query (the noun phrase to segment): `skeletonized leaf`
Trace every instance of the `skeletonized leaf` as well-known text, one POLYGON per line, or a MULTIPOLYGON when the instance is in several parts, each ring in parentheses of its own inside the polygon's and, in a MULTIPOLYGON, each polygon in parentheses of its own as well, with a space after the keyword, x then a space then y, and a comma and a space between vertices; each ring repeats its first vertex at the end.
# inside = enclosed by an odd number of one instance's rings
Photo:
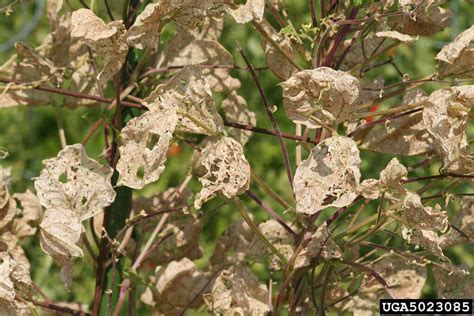
POLYGON ((34 184, 41 205, 46 208, 45 214, 40 226, 41 248, 53 258, 61 267, 60 277, 67 288, 72 282, 72 264, 75 258, 82 257, 81 241, 82 227, 81 222, 102 212, 103 208, 111 204, 116 196, 111 184, 112 171, 110 167, 102 165, 87 157, 85 150, 81 144, 68 146, 59 152, 57 157, 49 159, 43 161, 44 168, 34 184))
POLYGON ((242 220, 230 225, 219 237, 216 243, 213 255, 210 260, 212 267, 225 266, 227 263, 238 264, 243 260, 248 253, 248 250, 255 236, 253 232, 247 224, 242 220))
POLYGON ((163 103, 149 108, 151 110, 138 117, 131 119, 121 131, 120 158, 117 164, 117 169, 120 174, 118 184, 137 189, 141 189, 145 185, 158 180, 160 175, 164 169, 167 156, 167 152, 172 135, 178 121, 178 117, 176 111, 163 103))
MULTIPOLYGON (((255 113, 249 110, 246 100, 241 96, 234 91, 222 102, 222 107, 225 113, 225 116, 228 121, 242 124, 256 126, 256 118, 255 113)), ((229 133, 231 137, 232 137, 238 141, 243 145, 245 145, 251 136, 252 132, 239 129, 231 129, 229 133)))
POLYGON ((429 134, 433 137, 435 148, 444 164, 444 168, 450 172, 465 173, 474 173, 474 157, 470 154, 466 135, 466 131, 470 110, 474 104, 474 86, 461 86, 448 89, 437 90, 430 95, 423 110, 423 121, 429 134))
POLYGON ((335 136, 325 140, 314 148, 309 157, 299 165, 296 171, 294 181, 294 187, 297 205, 296 209, 297 213, 314 214, 323 209, 331 206, 338 207, 343 207, 348 205, 359 195, 356 191, 361 176, 359 168, 361 162, 357 146, 353 140, 346 137, 335 136))
POLYGON ((86 9, 80 9, 72 13, 72 23, 73 27, 71 31, 71 37, 76 38, 81 40, 95 52, 99 57, 104 59, 104 65, 98 76, 99 81, 103 84, 114 76, 121 68, 124 62, 128 49, 125 37, 126 31, 125 27, 121 21, 115 21, 105 24, 103 20, 96 16, 92 10, 86 9))
POLYGON ((259 22, 263 19, 264 12, 265 6, 265 0, 248 0, 245 4, 241 5, 235 9, 229 9, 230 15, 234 18, 237 23, 247 23, 252 21, 259 22))
POLYGON ((110 167, 102 165, 88 157, 82 144, 76 144, 74 145, 69 145, 58 153, 57 157, 43 160, 44 167, 40 175, 35 181, 34 185, 41 205, 48 210, 53 209, 59 211, 64 212, 64 216, 74 216, 82 221, 102 212, 103 208, 111 204, 115 198, 115 192, 112 187, 111 183, 112 171, 110 167))
POLYGON ((72 282, 72 266, 75 259, 83 257, 82 244, 82 224, 78 217, 58 209, 48 209, 45 213, 44 217, 40 225, 40 240, 42 250, 52 257, 61 268, 60 277, 66 288, 69 288, 72 282))
POLYGON ((210 276, 198 271, 194 263, 186 257, 178 261, 172 261, 165 267, 159 267, 154 276, 156 282, 152 292, 154 302, 160 311, 165 314, 177 314, 181 312, 186 308, 197 308, 202 304, 201 293, 205 290, 209 282, 210 276))
POLYGON ((22 63, 27 63, 34 66, 37 71, 41 74, 42 78, 46 79, 49 78, 53 78, 53 83, 61 83, 63 75, 63 71, 55 66, 52 61, 42 56, 32 47, 28 43, 18 42, 15 45, 18 55, 22 63))
POLYGON ((247 266, 238 265, 222 271, 214 281, 211 292, 203 295, 204 300, 207 305, 210 312, 215 314, 232 315, 264 315, 270 311, 267 303, 268 297, 268 291, 266 286, 258 281, 247 266))
POLYGON ((397 158, 393 158, 387 165, 384 170, 381 171, 379 180, 371 179, 364 180, 359 186, 358 190, 365 198, 373 200, 377 199, 381 194, 382 192, 387 191, 391 193, 403 194, 407 191, 401 186, 401 181, 406 178, 408 172, 406 168, 399 162, 397 158))
POLYGON ((403 227, 402 231, 402 235, 405 240, 409 243, 419 246, 427 250, 440 257, 445 258, 441 245, 444 239, 435 232, 436 231, 428 230, 417 229, 415 228, 403 227))
POLYGON ((445 299, 453 299, 461 297, 468 299, 474 299, 474 269, 471 268, 470 270, 466 267, 461 267, 456 268, 452 271, 448 271, 435 267, 434 268, 434 272, 435 282, 437 289, 438 293, 438 297, 445 299))
MULTIPOLYGON (((365 136, 362 132, 356 138, 362 140, 362 145, 373 151, 398 155, 404 155, 408 156, 424 154, 432 149, 432 139, 428 132, 426 131, 422 112, 417 112, 388 121, 385 125, 374 126, 365 136)), ((408 105, 418 103, 423 104, 427 99, 426 94, 421 90, 417 89, 409 92, 405 97, 401 105, 408 105)))
MULTIPOLYGON (((265 52, 266 60, 268 66, 273 73, 279 78, 283 80, 286 80, 299 70, 281 53, 281 52, 262 37, 262 46, 265 52)), ((272 25, 265 20, 258 24, 271 36, 271 37, 275 42, 279 44, 281 48, 288 52, 290 56, 292 53, 292 48, 290 39, 281 34, 274 29, 272 25)))
POLYGON ((421 35, 423 36, 432 35, 451 25, 452 12, 438 6, 430 6, 429 1, 425 1, 426 5, 419 6, 419 3, 412 3, 418 8, 415 12, 409 15, 403 16, 399 22, 395 26, 396 30, 402 33, 410 35, 421 35))
POLYGON ((471 197, 462 197, 460 204, 460 209, 453 219, 452 222, 453 225, 462 231, 462 236, 456 229, 450 229, 446 235, 444 235, 442 246, 443 248, 452 246, 458 244, 468 242, 474 240, 474 199, 471 197), (464 237, 467 235, 468 238, 464 237))
POLYGON ((13 198, 20 202, 21 210, 21 217, 14 220, 13 225, 13 231, 15 235, 19 238, 34 235, 37 229, 39 223, 41 210, 41 205, 38 199, 35 194, 28 190, 23 193, 17 193, 13 195, 13 198))
POLYGON ((439 61, 440 71, 442 76, 451 76, 453 75, 459 78, 470 78, 474 72, 474 26, 472 26, 458 35, 453 42, 448 44, 442 48, 435 58, 439 61))
MULTIPOLYGON (((217 112, 211 90, 206 78, 202 76, 202 71, 198 67, 192 66, 187 66, 167 81, 157 86, 146 100, 148 105, 152 107, 156 104, 166 104, 174 108, 177 112, 179 117, 176 130, 179 131, 209 135, 211 133, 182 114, 185 113, 212 130, 219 132, 223 130, 223 123, 222 119, 217 112)), ((154 109, 150 108, 151 112, 154 109)))
MULTIPOLYGON (((294 241, 292 235, 286 230, 275 220, 268 220, 259 225, 259 228, 262 233, 273 246, 289 261, 293 254, 293 243, 294 241)), ((249 259, 260 259, 263 257, 267 257, 270 252, 265 244, 258 238, 254 238, 248 249, 246 256, 249 259)), ((271 266, 273 270, 278 270, 282 268, 281 261, 276 256, 272 256, 271 266)))
POLYGON ((229 70, 223 67, 233 67, 234 63, 232 55, 217 41, 203 39, 205 40, 196 40, 186 43, 187 45, 176 51, 174 55, 170 55, 166 56, 167 62, 162 65, 165 67, 195 65, 218 65, 222 68, 213 69, 209 67, 203 67, 201 70, 202 76, 205 77, 212 91, 226 91, 238 89, 240 86, 240 80, 230 77, 229 70))
POLYGON ((356 109, 352 104, 358 99, 359 91, 359 84, 356 78, 342 71, 338 71, 327 67, 321 67, 311 70, 304 70, 297 73, 292 76, 286 81, 282 83, 283 89, 283 98, 285 110, 290 119, 294 122, 299 124, 303 124, 311 128, 319 127, 319 124, 310 118, 312 115, 321 121, 326 122, 342 121, 350 119, 356 109))
POLYGON ((230 199, 245 192, 249 188, 250 176, 250 167, 244 155, 242 145, 233 139, 228 137, 217 138, 208 138, 200 152, 196 151, 193 157, 193 169, 203 187, 200 192, 196 195, 194 206, 198 209, 207 201, 212 198, 217 194, 221 194, 226 198, 230 199))
POLYGON ((437 230, 443 232, 448 228, 448 217, 446 212, 442 210, 440 206, 436 205, 434 208, 425 206, 422 204, 421 199, 419 195, 414 193, 408 192, 403 202, 402 206, 401 211, 406 222, 410 224, 412 228, 415 228, 423 230, 437 230))
POLYGON ((396 31, 383 31, 375 33, 376 38, 377 37, 387 38, 391 39, 396 40, 402 43, 412 43, 416 41, 418 39, 413 37, 406 34, 403 34, 396 31))
POLYGON ((126 38, 128 45, 139 49, 150 48, 155 48, 158 44, 159 30, 161 26, 162 19, 168 12, 171 8, 168 7, 164 1, 156 3, 149 3, 141 13, 137 17, 134 23, 127 31, 126 38))
MULTIPOLYGON (((394 298, 401 299, 420 299, 423 287, 426 281, 427 275, 426 267, 411 263, 400 257, 395 255, 387 255, 375 263, 372 268, 386 281, 390 288, 390 293, 394 298)), ((346 302, 344 302, 341 308, 347 312, 352 312, 356 315, 371 315, 378 314, 379 310, 378 300, 382 298, 390 298, 383 287, 373 276, 364 276, 364 279, 356 295, 352 297, 346 302)))
POLYGON ((15 263, 14 261, 7 252, 0 252, 0 310, 2 311, 2 315, 8 316, 27 315, 31 315, 26 304, 18 300, 15 300, 15 286, 14 282, 11 278, 11 274, 12 274, 15 267, 15 263))
POLYGON ((311 264, 311 260, 316 259, 326 259, 339 258, 342 256, 342 252, 335 242, 330 238, 326 222, 325 222, 317 228, 316 232, 312 235, 310 240, 306 246, 299 252, 295 259, 294 264, 294 268, 297 269, 309 266, 311 264))

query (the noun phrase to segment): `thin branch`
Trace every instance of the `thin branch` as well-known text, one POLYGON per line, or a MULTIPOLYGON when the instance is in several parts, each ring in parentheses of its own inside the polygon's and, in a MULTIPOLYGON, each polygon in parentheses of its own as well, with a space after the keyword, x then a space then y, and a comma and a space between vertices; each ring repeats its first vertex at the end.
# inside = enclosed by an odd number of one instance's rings
POLYGON ((462 178, 473 179, 474 175, 468 175, 452 173, 444 173, 446 174, 433 175, 423 176, 411 178, 405 179, 407 180, 402 180, 403 184, 415 182, 425 180, 429 180, 443 178, 451 177, 456 178, 462 178))
POLYGON ((92 314, 81 311, 73 309, 66 307, 60 306, 56 304, 49 302, 43 302, 32 299, 27 299, 22 297, 18 295, 16 295, 15 299, 26 302, 30 302, 34 305, 42 308, 48 310, 64 313, 72 315, 83 316, 89 316, 92 314))
MULTIPOLYGON (((241 123, 231 122, 225 121, 224 124, 226 126, 235 128, 245 130, 251 131, 257 133, 269 135, 278 137, 278 132, 274 131, 268 129, 256 127, 249 124, 250 125, 239 124, 241 123)), ((293 140, 310 143, 316 145, 317 141, 309 137, 308 136, 305 140, 305 137, 292 134, 283 132, 280 132, 281 136, 282 137, 288 139, 293 140)))
MULTIPOLYGON (((181 69, 187 66, 188 65, 172 65, 174 66, 161 67, 159 68, 151 69, 143 73, 140 77, 140 79, 142 79, 151 75, 155 74, 159 74, 169 72, 169 71, 181 69)), ((219 69, 230 69, 243 70, 247 71, 247 68, 235 65, 203 64, 196 64, 195 66, 200 68, 219 69)), ((255 70, 258 71, 266 70, 269 68, 267 67, 255 67, 255 70)))
POLYGON ((293 177, 290 165, 287 149, 277 122, 267 98, 261 85, 259 81, 255 71, 248 58, 244 51, 239 47, 238 49, 245 62, 250 73, 256 85, 261 97, 267 114, 272 124, 273 129, 276 131, 281 149, 284 163, 287 175, 291 187, 293 190, 293 177))
POLYGON ((244 193, 253 200, 268 213, 272 216, 272 218, 276 221, 295 239, 296 239, 297 235, 285 222, 275 211, 252 192, 249 190, 244 193))
MULTIPOLYGON (((340 32, 338 32, 338 33, 331 50, 328 54, 325 60, 322 65, 323 66, 330 66, 333 61, 335 55, 340 45, 349 31, 351 25, 347 24, 343 26, 340 32)), ((349 15, 349 20, 354 19, 358 12, 358 7, 353 7, 349 15)))
MULTIPOLYGON (((36 86, 38 85, 32 85, 31 88, 37 90, 54 93, 64 95, 70 96, 75 98, 92 100, 95 101, 108 104, 113 102, 113 99, 97 96, 88 95, 83 93, 70 91, 58 88, 44 86, 42 85, 36 86)), ((146 107, 140 104, 137 104, 132 102, 122 101, 121 104, 128 107, 143 109, 146 109, 146 107)), ((30 83, 24 83, 17 80, 13 79, 0 78, 0 82, 6 83, 10 83, 12 82, 18 84, 30 85, 30 83)))
POLYGON ((317 27, 318 25, 316 13, 316 9, 315 7, 314 0, 308 0, 308 4, 310 11, 311 16, 312 24, 313 27, 317 27))

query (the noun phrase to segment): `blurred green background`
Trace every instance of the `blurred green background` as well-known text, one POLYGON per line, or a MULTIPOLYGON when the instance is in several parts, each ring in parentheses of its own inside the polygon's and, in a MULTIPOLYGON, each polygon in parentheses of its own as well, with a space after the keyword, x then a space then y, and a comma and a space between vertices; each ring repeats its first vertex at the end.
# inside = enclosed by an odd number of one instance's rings
MULTIPOLYGON (((42 160, 56 155, 60 148, 54 106, 33 107, 17 107, 0 110, 0 146, 10 153, 3 165, 12 167, 12 192, 20 192, 32 187, 32 178, 39 174, 42 160)), ((451 27, 429 38, 422 38, 413 45, 399 45, 393 60, 402 72, 413 79, 424 77, 435 70, 434 57, 443 45, 472 24, 474 13, 474 5, 464 1, 447 1, 443 6, 455 12, 451 27)), ((31 264, 32 278, 52 301, 77 301, 90 303, 95 282, 94 275, 88 257, 76 262, 74 282, 70 292, 66 292, 59 280, 58 269, 50 257, 41 252, 37 238, 25 242, 24 247, 31 264)), ((40 44, 49 31, 45 9, 46 1, 20 1, 9 15, 0 13, 0 64, 6 61, 14 52, 9 42, 20 39, 35 46, 40 44)), ((253 169, 278 193, 287 199, 291 195, 283 165, 277 138, 263 135, 254 135, 245 148, 245 154, 253 169)), ((204 229, 200 239, 204 250, 204 258, 198 261, 199 266, 204 266, 212 252, 215 241, 221 232, 232 222, 239 218, 238 212, 230 206, 224 204, 222 199, 216 198, 202 208, 204 229)), ((258 33, 248 25, 239 25, 227 17, 221 42, 234 56, 236 65, 244 66, 243 61, 236 51, 236 42, 240 43, 255 67, 265 66, 265 60, 258 33)), ((172 186, 176 186, 184 179, 192 152, 188 146, 180 144, 180 153, 168 158, 166 169, 157 183, 149 185, 141 192, 134 193, 148 196, 172 186)), ((73 110, 63 107, 60 98, 56 105, 63 119, 68 144, 79 143, 96 117, 93 109, 79 108, 73 110)), ((250 76, 246 71, 231 70, 232 76, 241 80, 242 85, 238 92, 246 99, 250 108, 257 113, 257 126, 271 128, 270 123, 264 111, 260 97, 250 76)), ((281 89, 278 85, 279 81, 270 71, 261 71, 258 76, 270 101, 278 107, 276 115, 282 131, 294 133, 294 126, 286 117, 282 107, 281 89)), ((380 171, 392 157, 361 150, 363 178, 378 177, 380 171)), ((306 0, 286 1, 289 16, 297 29, 304 23, 308 23, 310 19, 306 0)), ((474 263, 474 249, 465 246, 451 248, 448 253, 455 263, 474 263)), ((103 133, 98 131, 86 147, 89 156, 105 162, 102 156, 103 142, 103 133)), ((394 68, 388 65, 373 71, 369 77, 383 76, 387 85, 402 80, 394 68)), ((269 218, 253 201, 243 198, 258 222, 269 218)), ((253 185, 252 190, 281 214, 283 210, 253 185)), ((295 166, 295 142, 286 141, 294 172, 295 166)), ((110 1, 114 15, 120 16, 123 1, 110 1)), ((267 269, 262 264, 254 267, 263 280, 268 278, 267 269)), ((436 296, 433 284, 427 284, 425 292, 427 296, 436 296)), ((103 1, 97 0, 101 16, 107 21, 103 1)), ((422 86, 428 93, 441 86, 437 84, 427 84, 422 86)), ((402 158, 400 162, 408 164, 424 158, 402 158)), ((190 186, 193 192, 199 192, 199 183, 194 179, 190 186)), ((0 0, 0 7, 5 7, 14 0, 0 0)), ((439 166, 434 165, 429 172, 437 175, 439 166)), ((170 37, 171 29, 165 31, 162 41, 170 37)), ((419 169, 412 176, 424 175, 426 171, 419 169)), ((73 7, 80 8, 79 1, 71 0, 73 7)), ((114 96, 111 88, 105 91, 107 97, 114 96)), ((223 96, 218 94, 215 99, 220 102, 223 96)), ((392 104, 400 99, 394 98, 388 102, 392 104)), ((439 193, 439 188, 426 193, 439 193)), ((282 215, 291 220, 291 214, 282 215)), ((460 190, 469 190, 463 186, 460 190)), ((442 203, 442 199, 434 202, 442 203)))

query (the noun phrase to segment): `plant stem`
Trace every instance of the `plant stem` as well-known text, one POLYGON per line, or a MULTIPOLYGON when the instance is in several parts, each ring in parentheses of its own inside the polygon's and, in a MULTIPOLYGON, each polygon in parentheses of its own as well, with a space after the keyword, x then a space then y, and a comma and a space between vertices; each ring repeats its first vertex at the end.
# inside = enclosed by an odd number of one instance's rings
POLYGON ((276 119, 272 111, 272 107, 270 105, 254 69, 244 51, 239 47, 238 49, 245 62, 250 73, 256 85, 263 102, 267 115, 271 122, 273 129, 276 131, 281 149, 284 163, 286 171, 290 186, 293 192, 293 177, 290 165, 288 153, 287 149, 282 136, 276 119))

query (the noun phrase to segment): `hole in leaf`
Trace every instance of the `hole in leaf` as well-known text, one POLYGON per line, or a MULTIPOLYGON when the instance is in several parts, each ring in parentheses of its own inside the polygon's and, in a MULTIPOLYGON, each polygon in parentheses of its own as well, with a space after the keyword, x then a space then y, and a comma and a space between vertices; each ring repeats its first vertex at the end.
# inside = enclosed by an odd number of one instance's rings
POLYGON ((146 147, 151 150, 155 147, 155 145, 159 142, 160 136, 156 134, 152 134, 149 138, 147 142, 146 147))
POLYGON ((66 183, 68 180, 67 175, 64 171, 59 177, 59 182, 64 183, 66 183))
POLYGON ((144 177, 145 171, 143 166, 140 166, 137 170, 136 175, 139 179, 143 179, 144 177))
POLYGON ((83 196, 81 200, 81 204, 84 205, 86 204, 87 200, 87 198, 83 196))

